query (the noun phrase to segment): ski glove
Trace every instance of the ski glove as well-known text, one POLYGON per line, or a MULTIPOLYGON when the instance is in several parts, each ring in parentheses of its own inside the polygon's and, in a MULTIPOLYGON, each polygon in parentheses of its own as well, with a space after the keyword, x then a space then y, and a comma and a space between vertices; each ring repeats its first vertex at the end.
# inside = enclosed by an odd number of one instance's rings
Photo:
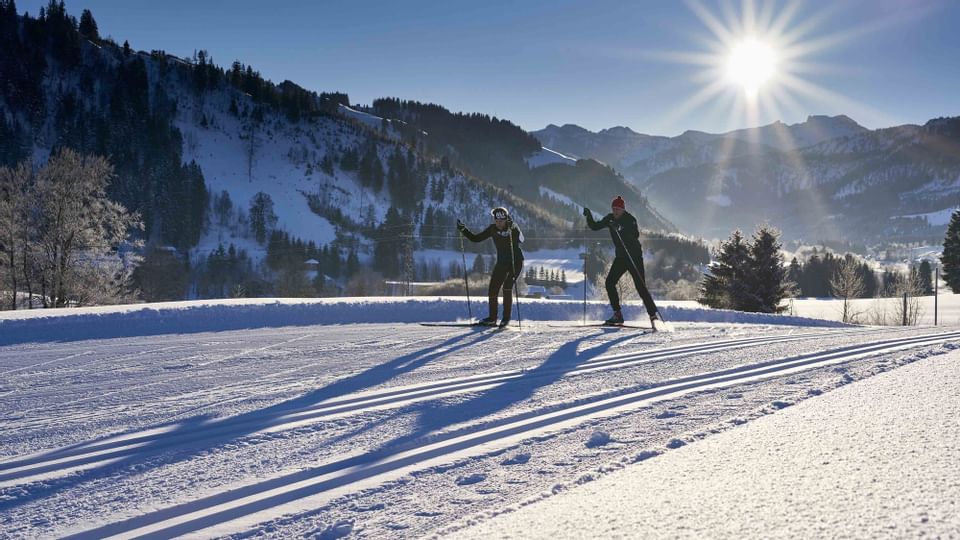
POLYGON ((591 213, 589 209, 585 207, 584 206, 583 213, 584 217, 590 217, 591 215, 591 213))
POLYGON ((458 218, 456 226, 458 230, 458 231, 463 232, 465 229, 466 227, 458 218))

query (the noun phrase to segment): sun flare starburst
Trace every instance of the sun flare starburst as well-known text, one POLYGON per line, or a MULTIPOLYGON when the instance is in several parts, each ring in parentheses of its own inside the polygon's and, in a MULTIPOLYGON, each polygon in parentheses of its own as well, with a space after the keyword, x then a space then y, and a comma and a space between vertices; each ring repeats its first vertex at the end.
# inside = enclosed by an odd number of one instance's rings
POLYGON ((734 0, 720 3, 717 13, 707 8, 698 0, 686 0, 689 7, 706 31, 694 31, 690 36, 704 48, 698 51, 651 51, 650 56, 662 61, 692 64, 700 69, 694 80, 701 83, 694 93, 660 118, 659 126, 672 126, 690 119, 693 114, 701 121, 708 116, 714 122, 725 123, 732 129, 780 120, 801 119, 811 114, 846 114, 881 125, 888 117, 882 113, 814 81, 822 75, 835 78, 853 70, 835 64, 819 61, 816 57, 837 47, 865 33, 879 31, 903 22, 892 17, 867 20, 858 28, 823 34, 817 33, 844 8, 839 2, 811 12, 802 8, 802 0, 791 0, 781 3, 770 0, 740 0, 738 9, 734 0))
POLYGON ((726 65, 727 81, 742 87, 747 98, 752 99, 756 97, 761 87, 775 76, 777 60, 774 50, 768 45, 754 38, 748 38, 733 46, 729 54, 726 65))

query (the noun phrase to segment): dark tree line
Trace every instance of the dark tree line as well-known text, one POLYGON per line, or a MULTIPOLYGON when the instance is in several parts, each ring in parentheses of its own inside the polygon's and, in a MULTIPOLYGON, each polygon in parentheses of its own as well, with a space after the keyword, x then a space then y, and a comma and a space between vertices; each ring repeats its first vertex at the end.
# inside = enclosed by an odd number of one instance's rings
POLYGON ((838 257, 829 252, 825 252, 821 255, 815 249, 813 253, 805 262, 801 262, 794 258, 790 262, 788 273, 788 277, 795 285, 799 296, 808 297, 832 297, 831 281, 838 272, 843 261, 848 257, 855 266, 856 274, 863 284, 863 290, 859 297, 864 298, 871 298, 877 296, 882 284, 878 276, 866 262, 854 260, 852 256, 838 257))
POLYGON ((863 285, 857 288, 856 298, 871 298, 893 295, 908 280, 917 282, 920 294, 933 294, 933 277, 930 262, 925 260, 910 269, 910 275, 888 270, 878 273, 866 262, 858 259, 852 255, 836 256, 829 252, 819 253, 815 251, 804 263, 793 258, 789 264, 787 278, 794 285, 796 295, 804 297, 826 297, 837 296, 832 283, 841 272, 841 267, 845 264, 850 265, 858 283, 863 285))
POLYGON ((552 269, 548 270, 541 266, 536 268, 530 267, 525 273, 524 280, 527 285, 538 285, 546 287, 559 287, 566 288, 568 284, 564 269, 558 270, 552 269))

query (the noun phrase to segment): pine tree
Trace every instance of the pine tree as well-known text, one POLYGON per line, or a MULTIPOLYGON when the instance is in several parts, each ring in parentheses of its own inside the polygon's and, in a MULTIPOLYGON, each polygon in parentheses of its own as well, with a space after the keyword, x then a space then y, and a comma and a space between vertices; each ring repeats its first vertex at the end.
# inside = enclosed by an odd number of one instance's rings
POLYGON ((356 250, 351 250, 347 258, 346 265, 346 276, 349 278, 356 274, 360 267, 359 259, 356 250))
POLYGON ((918 278, 917 280, 921 289, 921 294, 926 295, 932 295, 934 292, 933 283, 932 268, 930 262, 927 260, 923 260, 919 266, 918 270, 918 278))
POLYGON ((482 254, 477 254, 472 265, 471 274, 486 274, 486 266, 482 254))
POLYGON ((100 38, 98 32, 97 24, 93 17, 92 12, 88 9, 84 9, 81 15, 79 23, 79 31, 81 35, 93 41, 98 41, 100 38))
POLYGON ((277 223, 277 218, 274 212, 274 207, 272 199, 269 194, 262 192, 258 192, 251 200, 249 211, 250 227, 255 236, 257 242, 262 243, 266 240, 267 236, 277 223))
POLYGON ((745 241, 741 231, 736 230, 729 239, 723 242, 717 255, 717 260, 710 265, 710 273, 705 276, 701 285, 699 302, 714 308, 729 309, 737 309, 746 304, 747 290, 746 274, 750 265, 750 247, 745 241))
POLYGON ((783 300, 789 297, 789 288, 786 278, 787 273, 781 251, 780 232, 768 226, 761 226, 753 235, 750 247, 750 271, 747 276, 748 285, 745 298, 747 304, 737 308, 746 311, 768 313, 780 313, 786 308, 780 304, 783 300))
POLYGON ((945 282, 955 294, 960 293, 960 209, 953 212, 945 237, 943 245, 943 251, 941 256, 942 270, 941 274, 945 282))

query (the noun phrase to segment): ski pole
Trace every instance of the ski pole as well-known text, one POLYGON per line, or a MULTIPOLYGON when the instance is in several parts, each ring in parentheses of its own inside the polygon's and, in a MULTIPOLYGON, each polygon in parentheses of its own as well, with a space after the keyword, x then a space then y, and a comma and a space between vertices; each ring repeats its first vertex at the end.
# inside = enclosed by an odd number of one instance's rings
POLYGON ((583 317, 582 321, 585 326, 586 324, 587 300, 587 260, 589 255, 587 251, 586 247, 584 247, 584 269, 583 292, 583 317))
POLYGON ((512 225, 509 234, 511 257, 511 273, 513 280, 513 292, 516 300, 517 308, 517 315, 518 327, 522 329, 522 321, 520 307, 519 295, 517 279, 517 269, 515 261, 513 237, 513 227, 512 225))
POLYGON ((461 231, 460 235, 461 245, 461 252, 462 256, 465 287, 467 297, 468 305, 468 314, 470 319, 473 319, 470 297, 468 278, 468 271, 466 265, 465 259, 464 236, 461 231))

